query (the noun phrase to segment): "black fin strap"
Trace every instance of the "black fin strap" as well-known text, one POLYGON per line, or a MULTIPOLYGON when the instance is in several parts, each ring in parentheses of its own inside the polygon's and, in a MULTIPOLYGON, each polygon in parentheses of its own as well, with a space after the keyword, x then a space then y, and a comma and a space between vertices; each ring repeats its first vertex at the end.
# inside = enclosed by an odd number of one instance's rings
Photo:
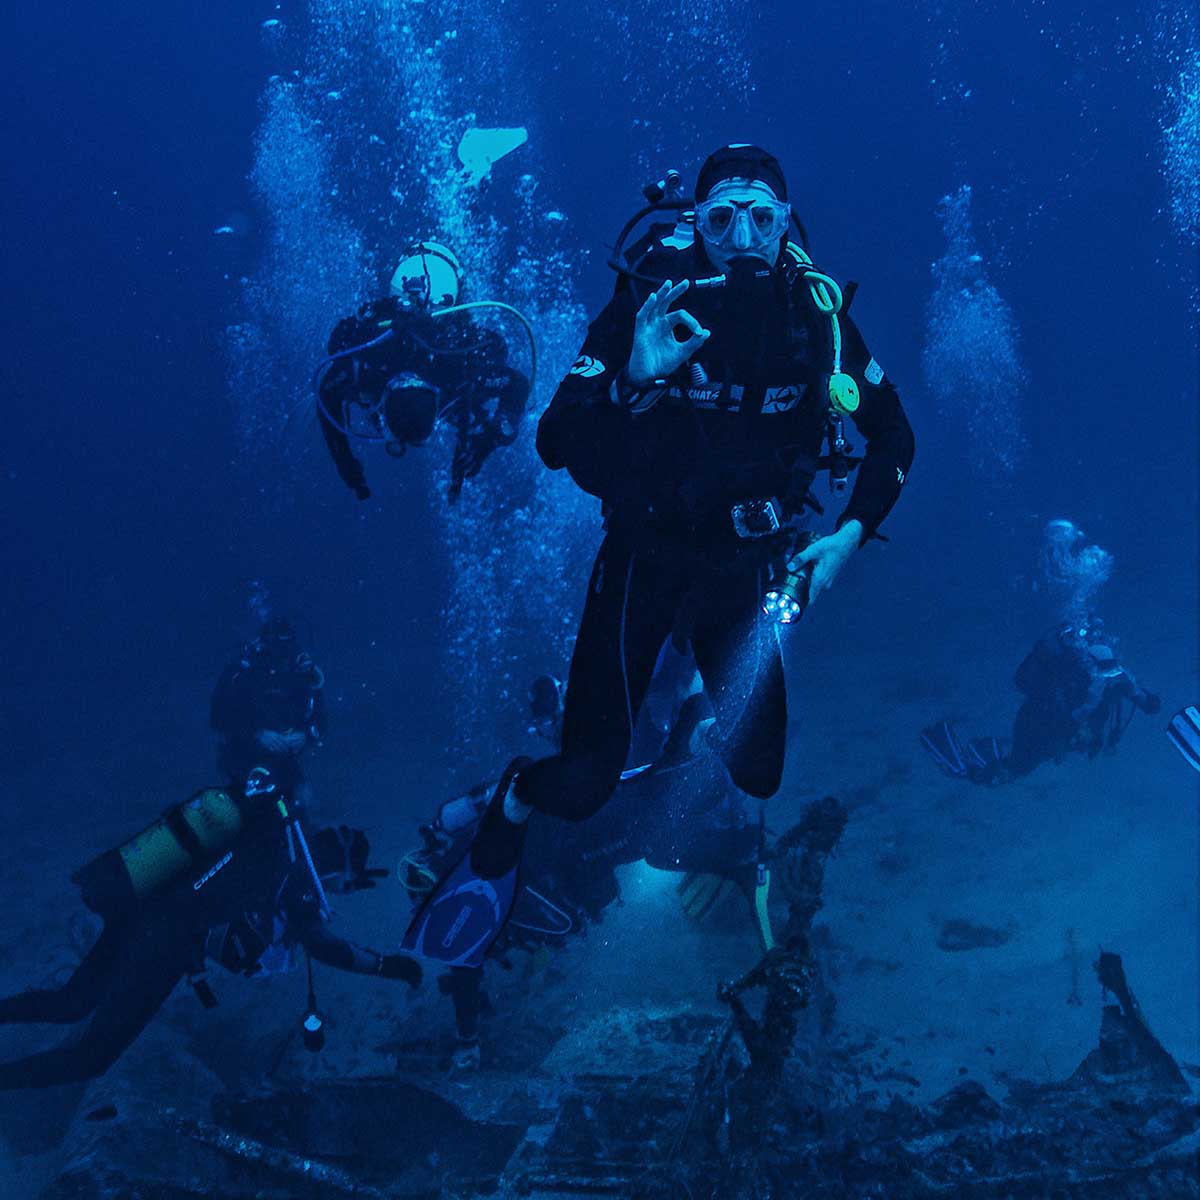
POLYGON ((168 828, 195 863, 204 859, 208 853, 195 832, 187 821, 182 808, 176 807, 167 813, 165 819, 168 828))

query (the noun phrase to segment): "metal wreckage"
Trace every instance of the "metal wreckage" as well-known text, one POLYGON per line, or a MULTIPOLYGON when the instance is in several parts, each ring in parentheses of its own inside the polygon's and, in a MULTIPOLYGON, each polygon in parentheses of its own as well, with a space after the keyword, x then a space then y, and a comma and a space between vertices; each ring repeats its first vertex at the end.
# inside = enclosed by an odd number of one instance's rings
POLYGON ((812 803, 788 840, 787 918, 776 945, 746 975, 717 988, 726 1016, 685 1009, 608 1011, 554 1044, 532 1068, 517 1046, 495 1068, 458 1083, 401 1053, 395 1075, 281 1083, 247 1094, 216 1090, 206 1114, 169 1106, 107 1082, 90 1096, 112 1101, 75 1116, 63 1144, 66 1164, 41 1194, 44 1200, 407 1200, 440 1197, 627 1197, 631 1200, 833 1200, 954 1198, 1103 1198, 1197 1196, 1200 1109, 1180 1068, 1152 1034, 1116 954, 1102 952, 1095 967, 1104 997, 1097 1045, 1067 1079, 1050 1083, 1011 1082, 1002 1101, 971 1080, 923 1107, 901 1099, 887 1085, 897 1074, 835 1036, 835 998, 820 969, 819 930, 813 931, 827 859, 842 835, 847 811, 833 799, 812 803))

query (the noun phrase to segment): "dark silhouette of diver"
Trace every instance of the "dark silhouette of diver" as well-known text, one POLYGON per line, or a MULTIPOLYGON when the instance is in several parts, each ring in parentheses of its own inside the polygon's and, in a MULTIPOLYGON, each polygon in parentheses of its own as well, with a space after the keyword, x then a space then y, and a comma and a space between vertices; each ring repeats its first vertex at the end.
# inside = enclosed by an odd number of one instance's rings
POLYGON ((31 990, 0 1000, 0 1023, 72 1024, 92 1017, 79 1038, 0 1066, 0 1089, 35 1088, 86 1080, 103 1074, 133 1043, 182 979, 189 978, 205 1008, 216 1004, 204 971, 209 962, 248 976, 269 974, 285 965, 297 949, 335 969, 419 983, 420 965, 403 955, 384 955, 355 945, 331 932, 323 871, 340 878, 344 891, 374 884, 366 865, 367 844, 364 835, 344 828, 319 831, 309 842, 296 812, 290 810, 265 771, 254 775, 243 790, 203 791, 175 808, 120 849, 108 852, 76 874, 86 903, 105 918, 102 933, 72 976, 60 989, 31 990))
POLYGON ((996 785, 1022 778, 1045 762, 1061 762, 1071 752, 1093 757, 1116 748, 1136 710, 1152 716, 1161 710, 1160 697, 1142 688, 1118 659, 1114 640, 1097 617, 1061 622, 1042 635, 1016 671, 1015 684, 1025 697, 1016 715, 1010 740, 984 736, 964 742, 946 719, 921 731, 921 743, 944 773, 984 785, 996 785))
POLYGON ((363 501, 370 497, 363 467, 351 443, 380 443, 393 458, 427 443, 441 424, 455 430, 448 500, 456 501, 466 480, 478 474, 489 455, 516 440, 532 383, 507 363, 508 348, 504 337, 474 320, 478 308, 501 308, 525 321, 515 310, 493 301, 458 302, 462 273, 457 258, 446 246, 423 241, 396 268, 389 295, 363 305, 355 315, 339 321, 328 341, 328 355, 317 374, 318 414, 326 446, 342 481, 363 501))
POLYGON ((293 624, 281 617, 268 617, 256 638, 243 647, 241 654, 224 668, 211 697, 210 721, 219 738, 218 765, 228 780, 244 779, 256 765, 269 768, 277 784, 296 802, 307 800, 301 757, 325 735, 327 724, 323 671, 300 646, 293 624))

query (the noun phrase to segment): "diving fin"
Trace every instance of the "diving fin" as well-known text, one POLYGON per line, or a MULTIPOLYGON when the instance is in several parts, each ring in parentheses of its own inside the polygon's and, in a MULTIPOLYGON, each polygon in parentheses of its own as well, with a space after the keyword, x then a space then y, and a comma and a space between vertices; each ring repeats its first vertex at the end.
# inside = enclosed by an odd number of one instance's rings
POLYGON ((1002 770, 1008 757, 1008 745, 995 736, 985 736, 971 739, 966 748, 966 756, 968 760, 968 773, 973 782, 989 784, 999 782, 1002 777, 1002 770))
POLYGON ((1167 730, 1169 738, 1179 751, 1194 769, 1200 771, 1200 709, 1193 705, 1183 709, 1172 717, 1167 730))
MULTIPOLYGON (((479 967, 511 915, 519 889, 520 845, 525 831, 522 825, 515 836, 511 865, 495 876, 479 871, 479 855, 473 855, 474 843, 451 870, 438 882, 415 913, 402 939, 402 951, 456 967, 479 967)), ((488 825, 488 817, 501 818, 504 801, 517 772, 528 764, 529 759, 517 759, 507 768, 485 813, 484 825, 488 825)))
POLYGON ((920 742, 943 771, 954 778, 966 778, 970 769, 957 735, 949 721, 943 720, 922 730, 920 737, 920 742))

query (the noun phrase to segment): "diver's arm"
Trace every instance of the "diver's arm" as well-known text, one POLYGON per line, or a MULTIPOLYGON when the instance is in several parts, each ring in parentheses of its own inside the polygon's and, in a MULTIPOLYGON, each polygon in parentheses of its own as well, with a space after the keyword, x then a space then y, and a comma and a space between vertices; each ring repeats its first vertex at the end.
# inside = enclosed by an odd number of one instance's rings
POLYGON ((414 987, 421 981, 421 969, 416 960, 400 954, 385 955, 357 945, 332 933, 327 924, 317 919, 307 921, 298 932, 298 939, 313 959, 336 969, 356 974, 403 980, 414 987))
POLYGON ((627 281, 619 279, 613 297, 589 327, 588 334, 572 368, 560 384, 538 426, 536 444, 541 460, 552 470, 567 468, 581 488, 601 497, 609 490, 609 480, 626 455, 629 420, 616 398, 630 354, 636 310, 635 300, 627 281))
POLYGON ((358 355, 349 352, 381 339, 393 348, 401 315, 395 297, 386 297, 363 304, 355 316, 345 318, 336 325, 329 338, 327 349, 329 356, 341 356, 330 362, 320 383, 317 408, 325 443, 340 477, 361 501, 370 497, 362 464, 355 455, 345 430, 349 399, 358 381, 360 362, 358 355))
POLYGON ((496 422, 497 444, 507 446, 516 440, 518 430, 525 412, 530 390, 530 381, 521 372, 506 367, 497 399, 496 422))
POLYGON ((485 462, 495 449, 511 445, 516 441, 529 389, 528 381, 520 373, 504 367, 478 382, 469 397, 472 411, 464 411, 458 423, 457 437, 451 467, 451 480, 447 498, 454 503, 459 497, 464 481, 477 475, 485 462))
POLYGON ((474 475, 488 455, 497 447, 511 445, 516 440, 530 390, 529 381, 523 374, 506 366, 497 366, 477 381, 469 398, 472 411, 471 418, 460 426, 459 441, 475 460, 466 472, 467 477, 474 475))
POLYGON ((345 407, 341 400, 338 389, 323 380, 321 386, 321 401, 318 407, 318 414, 325 443, 340 478, 353 491, 359 500, 367 500, 371 493, 367 486, 363 467, 352 451, 348 437, 334 422, 329 413, 335 413, 340 420, 345 420, 345 407))
POLYGON ((1135 678, 1126 668, 1122 668, 1120 676, 1114 681, 1110 682, 1109 689, 1110 694, 1129 700, 1135 707, 1147 715, 1154 716, 1161 710, 1162 702, 1159 696, 1140 686, 1135 678))
POLYGON ((859 331, 847 315, 840 318, 843 338, 843 369, 853 377, 860 390, 860 405, 853 417, 854 424, 866 440, 866 449, 849 502, 837 522, 839 529, 854 519, 861 524, 860 545, 872 537, 897 500, 910 470, 914 455, 914 436, 896 389, 872 357, 859 331))

